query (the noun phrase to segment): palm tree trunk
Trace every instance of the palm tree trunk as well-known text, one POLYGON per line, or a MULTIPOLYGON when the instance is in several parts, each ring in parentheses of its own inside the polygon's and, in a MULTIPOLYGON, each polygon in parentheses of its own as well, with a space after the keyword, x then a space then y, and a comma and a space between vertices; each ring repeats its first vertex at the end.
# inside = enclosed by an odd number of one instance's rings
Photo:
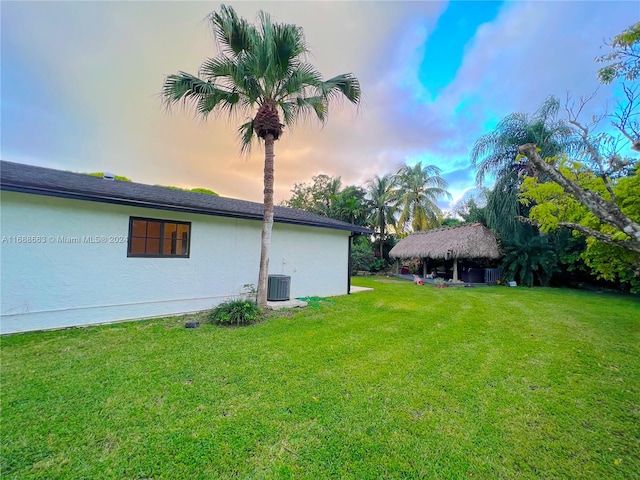
POLYGON ((269 253, 271 241, 274 213, 273 197, 274 191, 274 137, 270 132, 264 137, 265 143, 264 186, 264 203, 263 224, 261 240, 261 253, 259 273, 257 293, 257 303, 260 308, 265 309, 267 305, 267 294, 269 263, 269 253))

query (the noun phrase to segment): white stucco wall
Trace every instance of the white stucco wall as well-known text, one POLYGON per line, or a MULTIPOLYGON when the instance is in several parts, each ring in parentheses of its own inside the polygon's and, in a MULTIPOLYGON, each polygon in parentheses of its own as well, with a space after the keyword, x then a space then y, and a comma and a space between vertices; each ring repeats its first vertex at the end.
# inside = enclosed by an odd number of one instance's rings
MULTIPOLYGON (((90 202, 10 192, 1 192, 0 224, 2 240, 0 255, 0 332, 5 333, 99 323, 190 312, 208 309, 230 297, 242 293, 243 284, 257 284, 261 222, 90 202), (190 258, 127 258, 127 239, 130 216, 192 222, 190 258), (41 237, 37 243, 16 242, 16 237, 41 237), (107 243, 88 243, 84 237, 107 237, 107 243)), ((291 275, 291 297, 340 295, 347 293, 348 232, 275 223, 273 231, 270 273, 291 275)))

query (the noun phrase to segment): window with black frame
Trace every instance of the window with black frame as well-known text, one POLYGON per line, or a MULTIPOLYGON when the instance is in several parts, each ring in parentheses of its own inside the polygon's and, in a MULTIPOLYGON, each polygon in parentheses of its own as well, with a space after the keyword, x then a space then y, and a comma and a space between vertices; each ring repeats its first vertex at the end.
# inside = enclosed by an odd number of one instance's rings
POLYGON ((188 258, 190 251, 190 235, 191 223, 147 218, 130 217, 128 245, 128 257, 171 257, 188 258))

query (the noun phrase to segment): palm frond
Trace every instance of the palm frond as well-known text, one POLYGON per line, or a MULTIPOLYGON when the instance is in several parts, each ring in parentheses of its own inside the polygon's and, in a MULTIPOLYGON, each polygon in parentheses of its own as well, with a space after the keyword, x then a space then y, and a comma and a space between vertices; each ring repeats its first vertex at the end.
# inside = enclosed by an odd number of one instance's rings
POLYGON ((523 113, 513 113, 503 118, 493 131, 482 136, 475 142, 470 155, 472 165, 476 170, 476 182, 480 186, 488 174, 497 174, 509 167, 519 168, 516 164, 517 146, 527 143, 534 143, 541 148, 543 157, 550 157, 566 150, 570 146, 567 142, 571 132, 566 123, 556 120, 560 104, 556 97, 548 97, 532 117, 523 113))
POLYGON ((356 77, 349 73, 336 76, 322 83, 320 87, 323 95, 330 99, 340 98, 341 95, 348 99, 353 104, 358 105, 361 97, 361 90, 359 82, 356 77))
POLYGON ((235 112, 235 107, 239 101, 239 95, 235 92, 227 92, 220 90, 216 90, 214 93, 201 96, 198 101, 195 108, 197 112, 206 118, 210 113, 217 109, 222 112, 226 111, 229 115, 233 115, 235 112))
POLYGON ((204 61, 200 69, 199 74, 215 84, 219 84, 227 88, 239 91, 249 99, 251 104, 256 103, 259 98, 264 95, 260 85, 251 73, 251 58, 248 56, 241 60, 237 59, 232 59, 223 55, 212 58, 209 58, 204 61))
POLYGON ((548 96, 541 105, 535 113, 533 117, 534 121, 537 121, 543 123, 549 123, 555 120, 560 108, 560 102, 558 98, 554 96, 548 96))
POLYGON ((179 73, 167 77, 162 88, 162 96, 167 107, 173 104, 181 102, 185 104, 192 102, 197 103, 203 96, 214 95, 218 90, 215 85, 185 72, 178 72, 179 73))
POLYGON ((322 81, 321 74, 317 71, 313 65, 306 63, 298 63, 292 67, 286 76, 280 84, 276 92, 276 97, 281 98, 286 98, 292 95, 299 95, 307 89, 311 88, 316 89, 322 81))
POLYGON ((239 17, 233 8, 222 4, 220 12, 213 12, 207 17, 211 24, 213 32, 221 47, 221 50, 233 56, 239 56, 244 52, 251 51, 254 47, 256 43, 257 32, 255 27, 250 24, 243 18, 239 17))
POLYGON ((278 70, 279 76, 284 76, 290 69, 294 60, 302 57, 309 51, 305 41, 302 29, 296 25, 286 24, 275 24, 272 29, 273 47, 273 61, 278 70))
POLYGON ((252 141, 254 137, 253 121, 252 120, 245 123, 238 128, 238 132, 240 140, 241 154, 247 154, 251 151, 252 141))
POLYGON ((300 115, 305 116, 310 112, 313 111, 321 122, 325 122, 328 109, 326 100, 321 97, 316 96, 314 97, 298 97, 296 100, 296 104, 300 115))

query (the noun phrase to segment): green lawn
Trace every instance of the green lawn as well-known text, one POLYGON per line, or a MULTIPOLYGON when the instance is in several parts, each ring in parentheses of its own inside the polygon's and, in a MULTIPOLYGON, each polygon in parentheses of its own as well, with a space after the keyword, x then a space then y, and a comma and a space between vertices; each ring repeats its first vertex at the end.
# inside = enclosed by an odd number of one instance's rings
POLYGON ((82 479, 349 478, 355 479, 432 478, 436 479, 505 478, 632 479, 640 473, 640 302, 635 298, 567 290, 495 287, 438 289, 389 278, 354 279, 354 284, 375 287, 375 291, 312 302, 308 309, 272 317, 257 326, 231 329, 205 325, 197 329, 184 329, 182 317, 10 336, 1 338, 1 452, 2 478, 82 479))

